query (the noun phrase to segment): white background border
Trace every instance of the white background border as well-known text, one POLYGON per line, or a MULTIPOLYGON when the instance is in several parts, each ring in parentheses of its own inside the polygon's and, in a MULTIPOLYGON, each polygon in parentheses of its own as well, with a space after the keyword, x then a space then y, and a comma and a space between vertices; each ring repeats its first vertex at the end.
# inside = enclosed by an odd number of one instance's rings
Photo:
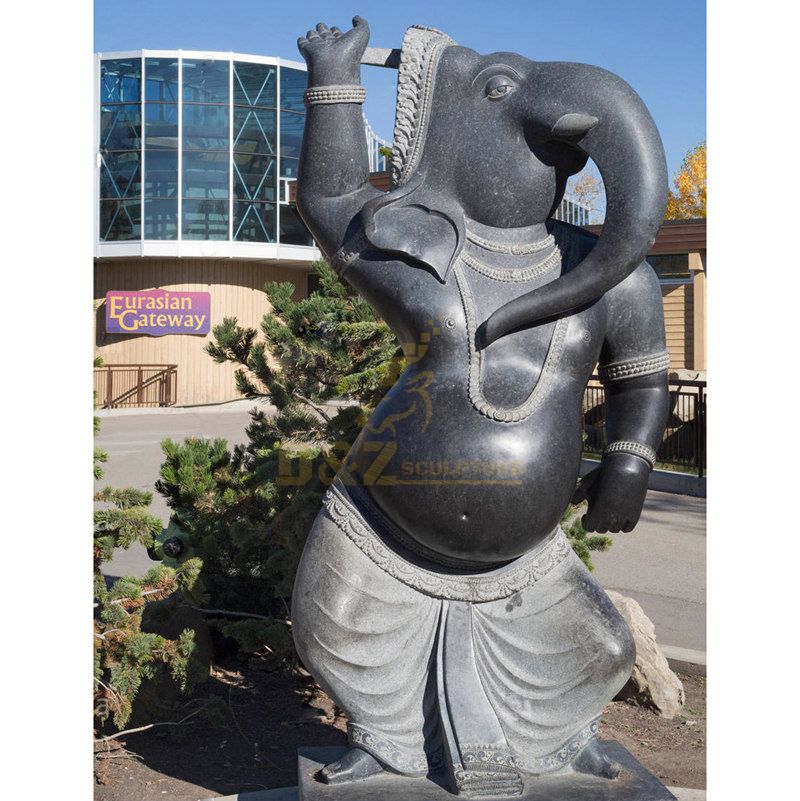
MULTIPOLYGON (((783 217, 773 214, 774 200, 800 185, 797 155, 797 5, 766 0, 756 6, 715 0, 710 3, 709 206, 709 384, 709 800, 714 801, 782 801, 796 794, 798 698, 798 597, 796 432, 798 415, 798 261, 794 203, 781 203, 783 217)), ((8 116, 2 130, 4 251, 3 272, 4 389, 1 408, 4 431, 4 648, 2 664, 5 728, 3 786, 5 797, 89 800, 93 791, 91 755, 91 506, 92 278, 94 185, 92 11, 89 2, 15 4, 3 48, 8 116), (47 120, 60 120, 58 150, 53 149, 54 128, 47 120), (68 195, 48 192, 56 177, 68 195), (69 87, 69 91, 42 93, 42 87, 69 87), (53 82, 53 58, 57 58, 59 81, 53 82)))

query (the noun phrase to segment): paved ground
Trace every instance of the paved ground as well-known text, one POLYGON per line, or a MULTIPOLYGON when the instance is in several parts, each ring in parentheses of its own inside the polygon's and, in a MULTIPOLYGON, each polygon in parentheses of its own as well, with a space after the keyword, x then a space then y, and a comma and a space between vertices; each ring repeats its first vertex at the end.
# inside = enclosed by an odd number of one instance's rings
MULTIPOLYGON (((660 644, 702 651, 706 648, 705 621, 705 525, 706 501, 702 499, 650 491, 641 521, 634 532, 614 535, 614 544, 609 552, 594 554, 597 578, 608 588, 617 590, 636 599, 654 622, 660 644)), ((101 485, 128 486, 151 489, 157 477, 162 459, 160 444, 166 436, 178 441, 190 436, 226 438, 230 445, 247 440, 245 432, 253 402, 239 401, 223 406, 143 412, 139 410, 99 412, 103 422, 95 443, 110 453, 101 485)), ((105 574, 113 576, 140 574, 153 565, 143 548, 135 546, 127 551, 119 551, 115 559, 105 565, 105 574)), ((152 509, 166 523, 170 513, 160 495, 154 493, 152 509)))

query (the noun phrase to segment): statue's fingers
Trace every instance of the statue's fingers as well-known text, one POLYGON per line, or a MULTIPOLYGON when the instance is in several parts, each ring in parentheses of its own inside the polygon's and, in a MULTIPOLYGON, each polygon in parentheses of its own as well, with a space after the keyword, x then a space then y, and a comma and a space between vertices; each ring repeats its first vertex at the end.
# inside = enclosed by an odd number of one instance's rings
POLYGON ((319 22, 316 26, 316 30, 319 34, 323 34, 330 31, 328 27, 325 23, 321 22, 319 22))
POLYGON ((310 41, 314 39, 318 39, 320 38, 318 34, 315 30, 308 30, 306 34, 306 39, 310 41))
POLYGON ((333 25, 330 29, 331 33, 337 38, 342 35, 342 31, 337 27, 333 25))

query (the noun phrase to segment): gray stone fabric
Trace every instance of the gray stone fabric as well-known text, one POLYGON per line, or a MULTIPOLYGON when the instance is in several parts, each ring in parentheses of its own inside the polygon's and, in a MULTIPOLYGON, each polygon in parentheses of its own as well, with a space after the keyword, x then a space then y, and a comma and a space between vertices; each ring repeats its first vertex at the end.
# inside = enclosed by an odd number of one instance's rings
MULTIPOLYGON (((445 598, 410 585, 380 566, 342 528, 344 517, 334 514, 328 502, 317 518, 308 539, 297 576, 292 613, 295 642, 304 664, 348 715, 350 740, 399 773, 418 776, 451 762, 454 774, 484 760, 507 764, 520 773, 546 774, 564 767, 597 732, 599 716, 605 704, 629 678, 634 660, 633 640, 623 619, 575 554, 569 549, 536 580, 493 600, 476 603, 445 598), (470 709, 459 709, 454 699, 442 694, 443 688, 462 686, 470 672, 478 677, 479 692, 471 694, 470 709), (476 742, 475 714, 482 715, 493 742, 476 742), (459 638, 469 646, 453 649, 448 644, 448 628, 457 622, 459 638)), ((350 518, 368 522, 375 514, 361 497, 358 507, 338 481, 330 493, 350 518)), ((411 573, 421 567, 394 550, 393 560, 407 563, 411 573)), ((391 548, 374 530, 371 535, 382 548, 391 548)), ((514 564, 493 572, 498 577, 515 570, 514 564)))

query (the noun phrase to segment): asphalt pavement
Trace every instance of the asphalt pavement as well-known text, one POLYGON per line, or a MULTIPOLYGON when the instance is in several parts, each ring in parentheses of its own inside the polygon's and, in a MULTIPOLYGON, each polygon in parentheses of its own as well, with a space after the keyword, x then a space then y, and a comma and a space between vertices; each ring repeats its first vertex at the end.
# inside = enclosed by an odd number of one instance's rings
MULTIPOLYGON (((639 526, 632 532, 613 535, 614 543, 607 553, 594 553, 595 574, 603 585, 636 599, 654 623, 659 644, 705 652, 706 586, 706 499, 649 491, 639 526)), ((253 401, 237 401, 220 406, 162 410, 100 410, 101 428, 95 443, 109 453, 104 476, 97 486, 130 486, 152 490, 163 459, 160 442, 167 437, 181 442, 186 437, 225 438, 230 446, 247 440, 245 429, 250 420, 249 411, 255 405, 253 401)), ((127 550, 118 550, 113 560, 104 565, 104 573, 109 576, 140 575, 153 565, 142 546, 134 546, 127 550)), ((169 509, 161 496, 154 491, 151 509, 166 524, 169 518, 169 509)))

